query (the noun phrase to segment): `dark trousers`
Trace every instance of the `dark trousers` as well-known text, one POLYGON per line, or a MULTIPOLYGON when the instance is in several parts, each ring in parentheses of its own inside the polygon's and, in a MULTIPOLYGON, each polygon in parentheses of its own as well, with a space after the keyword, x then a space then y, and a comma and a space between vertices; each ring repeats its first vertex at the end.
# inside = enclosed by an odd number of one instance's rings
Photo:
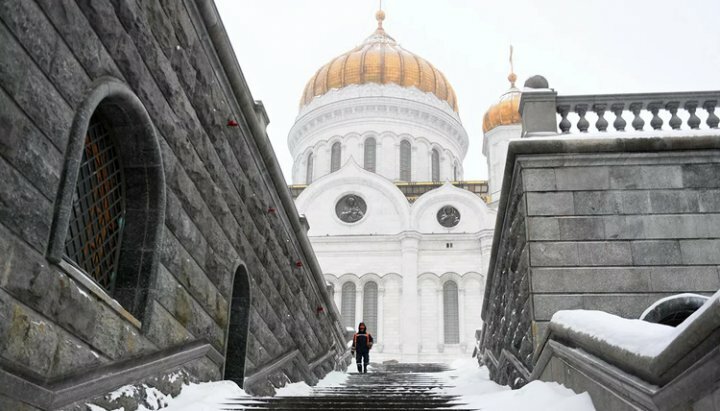
POLYGON ((367 367, 369 363, 369 351, 356 351, 356 360, 358 372, 367 372, 367 367), (364 368, 363 365, 363 360, 364 362, 364 368))

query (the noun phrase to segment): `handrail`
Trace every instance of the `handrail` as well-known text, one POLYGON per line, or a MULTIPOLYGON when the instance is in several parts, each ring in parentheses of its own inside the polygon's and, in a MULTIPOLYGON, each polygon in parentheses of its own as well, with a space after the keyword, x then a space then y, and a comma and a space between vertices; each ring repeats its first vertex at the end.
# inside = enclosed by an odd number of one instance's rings
POLYGON ((168 348, 139 357, 102 365, 68 376, 61 376, 49 381, 31 376, 12 372, 6 367, 0 368, 0 394, 41 409, 57 409, 77 401, 89 399, 101 395, 125 385, 137 382, 161 372, 170 370, 187 363, 205 357, 210 359, 217 364, 221 364, 224 360, 223 356, 213 348, 211 344, 202 339, 179 346, 168 348))

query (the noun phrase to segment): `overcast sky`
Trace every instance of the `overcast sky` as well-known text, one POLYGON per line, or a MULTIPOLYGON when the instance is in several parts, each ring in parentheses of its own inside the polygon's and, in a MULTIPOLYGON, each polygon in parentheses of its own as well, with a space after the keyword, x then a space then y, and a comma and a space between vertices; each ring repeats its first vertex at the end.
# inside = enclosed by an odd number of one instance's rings
MULTIPOLYGON (((469 151, 464 161, 466 179, 485 179, 487 175, 485 159, 482 155, 482 115, 508 87, 508 48, 513 43, 515 65, 519 86, 531 75, 543 74, 560 95, 668 91, 720 90, 720 0, 685 1, 653 0, 560 1, 538 0, 383 0, 383 8, 387 14, 384 27, 403 47, 425 58, 445 74, 457 93, 460 116, 470 138, 469 151)), ((319 67, 362 42, 376 27, 374 14, 378 7, 377 0, 215 0, 254 98, 263 101, 271 121, 268 132, 286 178, 290 182, 292 162, 287 146, 287 134, 297 115, 299 99, 306 83, 319 67)))

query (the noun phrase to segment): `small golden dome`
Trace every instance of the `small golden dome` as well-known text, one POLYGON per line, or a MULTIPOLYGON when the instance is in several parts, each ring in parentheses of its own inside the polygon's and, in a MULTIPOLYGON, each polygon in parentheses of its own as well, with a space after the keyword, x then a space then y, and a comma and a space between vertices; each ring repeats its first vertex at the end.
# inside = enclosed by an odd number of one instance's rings
POLYGON ((378 25, 377 30, 359 46, 333 59, 319 69, 306 85, 300 104, 301 109, 316 97, 323 95, 333 89, 339 89, 349 85, 373 83, 384 84, 392 83, 405 87, 415 87, 424 92, 430 92, 434 94, 440 99, 446 101, 454 111, 458 112, 457 99, 453 89, 443 74, 426 60, 404 49, 391 37, 383 30, 382 23, 385 18, 385 11, 379 10, 376 14, 378 25))
POLYGON ((499 101, 488 109, 483 118, 483 132, 485 133, 499 126, 519 124, 523 121, 519 112, 519 105, 521 92, 517 87, 513 87, 500 97, 499 101))
POLYGON ((485 133, 499 126, 521 124, 522 120, 519 110, 519 106, 521 91, 515 87, 515 82, 517 77, 513 70, 513 65, 512 57, 513 49, 510 45, 510 59, 511 71, 508 76, 508 80, 511 84, 510 89, 500 97, 499 101, 488 109, 483 118, 483 132, 485 133))

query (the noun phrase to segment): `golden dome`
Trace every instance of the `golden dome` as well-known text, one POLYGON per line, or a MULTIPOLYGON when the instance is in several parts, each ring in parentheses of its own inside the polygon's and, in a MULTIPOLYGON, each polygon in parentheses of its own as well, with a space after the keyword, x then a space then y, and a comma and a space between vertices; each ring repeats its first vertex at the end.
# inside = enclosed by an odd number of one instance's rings
POLYGON ((519 106, 521 91, 513 85, 506 93, 501 96, 498 102, 490 107, 485 114, 483 120, 483 132, 485 133, 499 126, 519 124, 523 121, 519 112, 519 106))
POLYGON ((319 69, 306 85, 301 101, 300 106, 307 105, 313 98, 323 95, 333 89, 338 89, 349 85, 373 83, 384 84, 392 83, 405 87, 415 87, 422 91, 434 93, 438 98, 447 102, 456 113, 458 111, 456 95, 453 89, 443 74, 426 60, 404 49, 391 37, 383 30, 382 23, 385 18, 385 13, 381 10, 376 13, 378 25, 377 30, 359 46, 333 59, 319 69))

